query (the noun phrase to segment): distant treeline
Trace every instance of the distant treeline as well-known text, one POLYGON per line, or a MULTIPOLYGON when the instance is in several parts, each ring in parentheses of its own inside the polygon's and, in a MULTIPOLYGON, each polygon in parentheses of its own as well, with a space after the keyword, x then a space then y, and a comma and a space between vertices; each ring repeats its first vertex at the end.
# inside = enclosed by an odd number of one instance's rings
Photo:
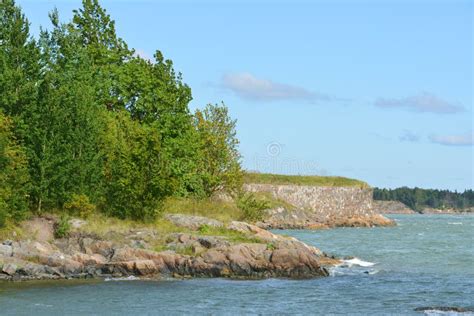
POLYGON ((396 189, 385 189, 375 188, 373 196, 374 200, 392 200, 399 201, 416 211, 420 211, 424 208, 428 207, 438 209, 464 209, 474 207, 474 190, 466 190, 462 193, 445 190, 424 189, 416 188, 401 187, 396 189))

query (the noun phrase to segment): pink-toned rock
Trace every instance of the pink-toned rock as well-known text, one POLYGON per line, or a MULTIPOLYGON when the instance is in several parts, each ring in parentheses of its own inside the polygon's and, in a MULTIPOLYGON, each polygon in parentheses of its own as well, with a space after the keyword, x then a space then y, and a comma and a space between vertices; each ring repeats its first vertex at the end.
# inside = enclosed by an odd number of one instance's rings
POLYGON ((212 264, 224 264, 228 263, 227 257, 224 255, 222 251, 218 251, 216 250, 212 249, 202 254, 202 258, 203 258, 205 262, 212 264))
POLYGON ((77 253, 72 256, 72 259, 84 265, 100 265, 106 263, 106 258, 99 254, 95 254, 91 255, 81 253, 77 253))
POLYGON ((134 268, 137 273, 141 275, 146 275, 155 274, 158 270, 153 260, 138 260, 134 262, 134 268))
POLYGON ((272 240, 280 238, 282 236, 278 236, 264 229, 258 227, 258 226, 247 223, 245 222, 233 221, 228 225, 228 229, 236 231, 247 234, 251 234, 257 237, 267 240, 272 240))

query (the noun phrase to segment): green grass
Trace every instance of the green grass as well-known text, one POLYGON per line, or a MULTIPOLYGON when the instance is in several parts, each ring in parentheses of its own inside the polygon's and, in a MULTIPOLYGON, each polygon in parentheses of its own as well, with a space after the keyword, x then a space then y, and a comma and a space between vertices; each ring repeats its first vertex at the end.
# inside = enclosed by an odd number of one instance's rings
POLYGON ((4 226, 0 228, 0 241, 6 240, 8 239, 17 241, 22 239, 25 237, 25 233, 21 227, 21 226, 9 220, 7 220, 4 226))
POLYGON ((282 175, 263 173, 245 173, 244 178, 244 183, 251 183, 283 185, 287 184, 302 185, 316 186, 339 187, 352 187, 369 188, 370 186, 365 182, 359 180, 342 177, 324 176, 311 176, 289 175, 282 175))
POLYGON ((143 240, 148 244, 150 249, 157 251, 166 250, 166 240, 168 235, 174 233, 188 233, 192 231, 182 227, 178 227, 166 219, 159 218, 151 222, 146 223, 130 220, 125 220, 98 214, 94 214, 87 219, 87 224, 76 230, 78 231, 94 235, 104 239, 120 243, 127 242, 126 237, 130 232, 131 230, 142 231, 153 231, 155 236, 144 236, 143 240))
POLYGON ((174 214, 183 214, 201 216, 218 220, 227 223, 234 220, 241 220, 243 213, 232 200, 228 202, 210 198, 206 199, 180 198, 169 198, 164 202, 163 209, 163 213, 174 214))

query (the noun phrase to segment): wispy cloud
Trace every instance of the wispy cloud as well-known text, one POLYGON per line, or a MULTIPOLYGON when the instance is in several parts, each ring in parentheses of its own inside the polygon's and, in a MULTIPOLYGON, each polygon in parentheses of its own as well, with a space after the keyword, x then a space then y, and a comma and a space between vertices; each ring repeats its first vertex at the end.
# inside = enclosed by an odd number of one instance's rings
POLYGON ((419 135, 408 130, 404 130, 403 134, 399 136, 399 140, 405 142, 417 142, 420 140, 420 136, 419 135))
POLYGON ((302 87, 281 83, 275 82, 271 80, 258 78, 249 73, 228 73, 223 76, 221 80, 221 87, 234 93, 238 96, 244 99, 256 101, 271 101, 292 100, 321 101, 330 101, 335 99, 330 96, 313 92, 302 87))
POLYGON ((443 145, 452 146, 472 146, 474 143, 474 137, 473 132, 467 132, 467 133, 459 135, 431 135, 429 138, 431 142, 443 145))
POLYGON ((417 112, 428 112, 442 114, 449 114, 454 113, 461 112, 465 110, 461 105, 451 102, 445 100, 440 98, 433 94, 424 92, 418 95, 401 98, 378 98, 375 102, 375 106, 382 108, 401 108, 417 112))

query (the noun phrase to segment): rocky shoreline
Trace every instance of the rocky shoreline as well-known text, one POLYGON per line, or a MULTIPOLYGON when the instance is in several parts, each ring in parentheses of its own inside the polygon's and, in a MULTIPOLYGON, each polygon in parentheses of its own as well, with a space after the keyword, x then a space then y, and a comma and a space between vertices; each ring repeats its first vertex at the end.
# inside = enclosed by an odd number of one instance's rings
POLYGON ((459 215, 467 215, 474 214, 474 208, 456 209, 438 209, 426 207, 419 211, 415 211, 407 206, 401 202, 397 201, 391 201, 375 200, 373 204, 374 204, 374 209, 377 213, 384 214, 436 214, 459 215))
POLYGON ((266 210, 266 215, 264 220, 256 223, 259 227, 266 229, 326 229, 338 227, 367 227, 390 226, 395 226, 396 222, 379 214, 371 214, 347 216, 342 217, 334 216, 328 216, 321 218, 320 214, 314 212, 296 209, 294 210, 289 210, 283 207, 279 207, 274 209, 266 210))
POLYGON ((373 209, 373 192, 371 188, 351 187, 331 187, 300 185, 267 184, 249 183, 244 185, 244 189, 255 194, 266 194, 277 201, 278 206, 265 211, 264 219, 256 224, 265 229, 315 229, 341 227, 363 227, 392 226, 396 225, 395 221, 385 217, 373 209))
MULTIPOLYGON (((315 247, 309 246, 294 238, 277 235, 248 223, 233 221, 224 228, 245 235, 251 242, 232 242, 221 236, 203 236, 197 231, 190 233, 172 233, 167 238, 166 251, 157 251, 146 248, 145 236, 153 236, 154 230, 130 230, 123 239, 127 241, 118 243, 76 230, 67 237, 57 239, 51 236, 55 220, 44 218, 36 218, 33 227, 41 227, 40 231, 31 234, 32 238, 15 241, 5 240, 0 245, 0 280, 9 280, 13 281, 55 279, 113 278, 133 276, 152 278, 175 277, 179 278, 192 277, 221 277, 250 279, 276 277, 291 278, 307 278, 328 276, 327 268, 340 263, 337 259, 328 256, 315 247)), ((185 215, 177 215, 172 222, 185 226, 189 223, 195 223, 196 219, 185 215)), ((200 217, 200 221, 217 224, 216 221, 200 217)))

